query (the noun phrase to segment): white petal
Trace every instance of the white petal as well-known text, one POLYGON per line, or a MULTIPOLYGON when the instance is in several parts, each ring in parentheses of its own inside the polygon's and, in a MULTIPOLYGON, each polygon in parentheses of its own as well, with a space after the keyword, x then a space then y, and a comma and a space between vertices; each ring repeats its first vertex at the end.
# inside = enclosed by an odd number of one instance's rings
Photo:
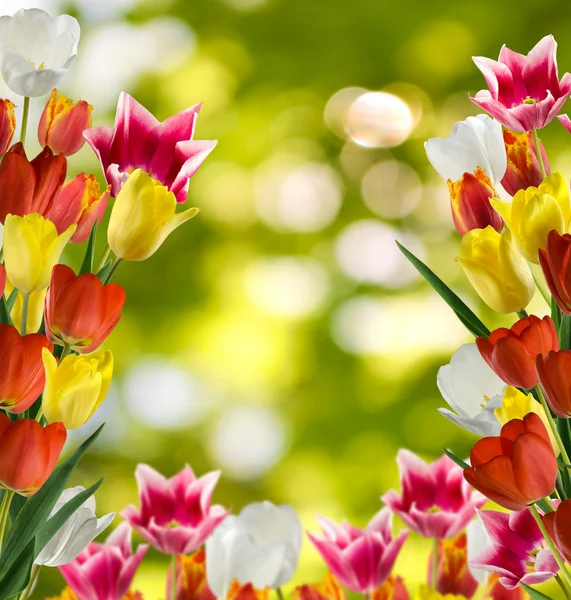
POLYGON ((473 117, 468 117, 466 120, 473 130, 482 147, 482 151, 487 160, 487 167, 482 166, 482 168, 486 168, 487 174, 493 185, 499 184, 505 173, 507 166, 507 157, 504 144, 501 124, 487 115, 483 114, 473 117))
POLYGON ((117 513, 110 513, 105 515, 97 520, 97 525, 96 525, 94 538, 101 534, 104 530, 108 528, 113 521, 117 513))
POLYGON ((73 50, 76 54, 78 44, 80 37, 80 24, 73 16, 65 14, 56 17, 54 20, 58 35, 67 34, 73 41, 73 50))
POLYGON ((494 409, 499 407, 501 403, 501 398, 499 402, 490 401, 484 410, 474 418, 460 416, 452 412, 445 408, 439 408, 438 412, 447 419, 456 425, 469 432, 482 437, 493 436, 499 435, 501 427, 494 414, 494 409))
MULTIPOLYGON (((468 567, 471 561, 477 559, 487 548, 491 546, 491 540, 480 517, 479 516, 469 524, 467 528, 467 549, 468 567)), ((481 585, 485 585, 489 577, 489 572, 478 569, 469 568, 472 575, 481 585)))
POLYGON ((230 515, 217 527, 211 536, 207 539, 206 546, 206 574, 209 587, 218 598, 225 597, 227 589, 232 580, 232 549, 236 542, 242 535, 241 527, 236 516, 230 515))
POLYGON ((12 17, 5 15, 0 17, 0 44, 5 46, 7 38, 10 24, 12 17))
POLYGON ((37 69, 42 63, 49 62, 52 57, 57 31, 56 25, 48 13, 40 9, 18 10, 9 23, 5 44, 12 47, 21 53, 26 60, 30 60, 37 69))

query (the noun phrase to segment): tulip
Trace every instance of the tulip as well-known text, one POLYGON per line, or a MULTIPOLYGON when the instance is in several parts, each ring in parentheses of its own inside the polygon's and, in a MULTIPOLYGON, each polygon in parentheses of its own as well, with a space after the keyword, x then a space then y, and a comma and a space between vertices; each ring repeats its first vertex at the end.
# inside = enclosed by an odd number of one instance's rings
POLYGON ((188 465, 172 478, 167 479, 147 465, 138 465, 136 472, 141 506, 140 510, 131 505, 120 514, 150 545, 167 554, 188 554, 198 550, 214 530, 227 517, 227 511, 220 505, 211 506, 211 499, 215 486, 220 475, 219 471, 209 473, 197 479, 188 465))
POLYGON ((36 421, 32 419, 23 419, 12 422, 8 416, 2 413, 0 417, 0 446, 3 450, 0 454, 0 487, 13 491, 23 496, 31 496, 35 494, 51 475, 66 440, 66 431, 63 423, 54 423, 44 428, 36 421))
POLYGON ((67 161, 63 155, 54 156, 53 151, 46 147, 30 162, 27 157, 22 144, 18 142, 5 154, 0 165, 0 221, 3 225, 8 214, 22 216, 32 213, 38 213, 45 216, 50 210, 54 200, 65 180, 67 169, 67 161))
POLYGON ((553 555, 547 546, 539 527, 529 509, 525 509, 518 512, 506 513, 494 511, 484 511, 478 513, 487 532, 487 542, 478 555, 471 559, 470 563, 472 568, 499 575, 499 583, 509 590, 514 589, 522 584, 533 585, 547 581, 557 575, 559 567, 553 555))
POLYGON ((61 574, 76 595, 82 600, 122 600, 127 593, 137 570, 148 549, 147 545, 140 545, 133 555, 131 540, 131 530, 127 523, 122 523, 107 539, 104 544, 92 542, 74 561, 59 567, 61 574))
MULTIPOLYGON (((502 186, 511 196, 515 196, 518 191, 533 187, 539 187, 543 179, 532 132, 515 133, 506 129, 503 134, 507 157, 507 169, 501 182, 502 186)), ((542 159, 546 169, 546 175, 550 174, 549 162, 542 143, 540 144, 542 159)))
MULTIPOLYGON (((44 547, 34 561, 36 565, 54 567, 63 565, 72 561, 103 531, 112 523, 115 513, 108 514, 98 520, 95 513, 96 507, 95 499, 92 495, 72 514, 44 547)), ((51 512, 50 517, 56 514, 66 503, 86 489, 80 486, 64 490, 51 512)))
POLYGON ((340 526, 325 517, 317 517, 324 535, 307 534, 333 574, 341 584, 353 591, 364 594, 371 592, 380 586, 390 575, 396 560, 409 532, 405 530, 401 531, 395 540, 392 536, 392 513, 388 507, 384 507, 372 519, 364 530, 353 527, 345 521, 340 526))
POLYGON ((553 350, 537 356, 535 363, 540 386, 551 409, 559 418, 571 418, 571 350, 553 350))
POLYGON ((289 582, 296 570, 303 537, 302 528, 294 509, 289 505, 276 506, 267 501, 247 505, 238 516, 229 515, 206 541, 206 563, 208 585, 218 598, 225 597, 235 579, 241 584, 250 583, 258 589, 268 588, 275 589, 289 582))
POLYGON ((5 262, 7 277, 13 285, 25 294, 44 289, 49 285, 52 269, 58 261, 65 246, 75 231, 76 226, 72 225, 59 236, 54 225, 40 215, 34 213, 22 217, 7 215, 4 232, 4 242, 5 262))
MULTIPOLYGON (((42 324, 47 289, 43 289, 29 294, 27 311, 26 316, 26 333, 32 333, 37 332, 40 328, 42 324)), ((18 291, 14 305, 10 313, 10 317, 14 325, 19 332, 22 328, 22 315, 24 304, 24 294, 18 291)), ((15 288, 8 280, 6 280, 5 294, 7 300, 15 288)))
POLYGON ((546 250, 539 250, 539 261, 545 277, 548 286, 553 298, 564 314, 571 315, 571 273, 568 268, 569 261, 571 257, 571 235, 568 234, 560 235, 555 229, 548 234, 546 246, 546 250))
MULTIPOLYGON (((321 582, 314 584, 306 584, 295 588, 292 595, 293 600, 346 600, 346 595, 336 579, 329 571, 321 582)), ((382 600, 378 597, 375 597, 374 600, 382 600)))
POLYGON ((551 318, 547 316, 541 319, 533 315, 519 320, 509 329, 505 328, 499 328, 493 331, 487 339, 479 336, 476 340, 476 344, 483 358, 499 377, 508 385, 526 389, 531 389, 537 385, 538 377, 535 368, 535 360, 538 355, 545 354, 551 350, 559 350, 559 344, 555 327, 551 318))
POLYGON ((6 324, 0 324, 0 408, 11 413, 18 414, 28 409, 42 393, 45 381, 42 362, 42 353, 43 349, 51 350, 52 346, 46 337, 40 334, 32 334, 21 336, 14 327, 6 324))
POLYGON ((0 38, 0 53, 2 60, 2 76, 8 87, 16 94, 27 97, 38 97, 48 93, 61 82, 75 58, 80 35, 80 28, 76 19, 68 15, 61 15, 53 19, 46 11, 38 9, 20 9, 12 17, 6 16, 1 17, 0 38))
POLYGON ((54 223, 60 234, 73 224, 77 224, 77 228, 71 239, 71 243, 82 243, 88 239, 95 221, 100 224, 107 207, 109 192, 109 186, 102 192, 95 176, 90 174, 81 173, 64 185, 57 194, 51 208, 46 217, 54 223))
POLYGON ((91 114, 93 107, 86 102, 82 100, 75 103, 63 94, 58 95, 57 89, 53 89, 49 99, 40 118, 38 129, 38 140, 41 146, 49 146, 56 154, 60 153, 67 157, 77 153, 82 147, 85 142, 83 131, 91 127, 91 114))
POLYGON ((99 351, 86 356, 68 355, 58 365, 54 356, 45 349, 42 354, 45 373, 45 385, 42 401, 42 409, 48 422, 62 421, 68 429, 75 429, 85 424, 91 417, 104 400, 107 394, 111 381, 113 369, 113 354, 109 351, 99 351))
POLYGON ((499 437, 489 437, 479 440, 470 452, 471 467, 464 469, 464 477, 469 484, 493 501, 509 510, 520 511, 553 492, 558 472, 557 462, 548 433, 541 419, 537 414, 532 413, 525 416, 523 420, 515 419, 503 426, 499 437))
POLYGON ((462 239, 460 246, 460 257, 456 259, 462 268, 473 287, 485 303, 498 313, 516 312, 525 308, 531 300, 535 290, 535 286, 529 266, 518 250, 511 232, 507 229, 500 235, 493 227, 489 226, 484 229, 475 229, 466 234, 462 239))
POLYGON ((110 334, 118 324, 126 297, 124 289, 120 285, 111 283, 104 286, 96 274, 86 273, 78 276, 70 267, 61 264, 54 267, 45 305, 45 323, 47 336, 53 344, 66 345, 80 353, 89 353, 97 349, 110 334))
POLYGON ((4 155, 8 149, 12 141, 16 127, 16 120, 14 111, 15 105, 10 100, 4 99, 0 99, 0 156, 4 155))
POLYGON ((547 513, 543 516, 543 521, 549 537, 555 544, 560 553, 567 562, 571 562, 571 500, 567 499, 559 503, 555 511, 547 513))
POLYGON ((371 593, 371 600, 410 600, 410 596, 402 578, 403 577, 391 575, 384 583, 371 593))
POLYGON ((429 466, 410 451, 400 450, 397 457, 400 473, 402 492, 400 497, 393 489, 382 496, 382 501, 409 527, 418 534, 428 538, 446 539, 456 537, 468 524, 473 517, 474 510, 484 505, 487 501, 480 493, 474 492, 462 478, 462 469, 447 457, 443 456, 429 466))
POLYGON ((493 411, 501 405, 500 395, 504 387, 504 383, 493 371, 482 358, 475 344, 464 344, 454 353, 449 364, 445 365, 438 370, 437 383, 440 393, 454 412, 444 408, 437 409, 439 413, 453 423, 466 430, 480 436, 493 435, 499 434, 501 428, 493 411))
POLYGON ((197 207, 175 214, 176 202, 174 194, 156 180, 138 168, 129 176, 118 195, 112 210, 108 230, 108 244, 117 257, 124 260, 141 261, 154 254, 170 233, 179 226, 199 213, 197 207))
POLYGON ((508 228, 512 231, 518 247, 527 260, 534 263, 539 263, 538 252, 546 248, 547 238, 550 231, 556 230, 560 233, 566 233, 571 216, 571 209, 567 185, 559 172, 555 172, 550 175, 537 187, 531 187, 517 192, 511 203, 494 198, 491 203, 505 221, 508 228))
MULTIPOLYGON (((176 600, 216 600, 216 598, 208 586, 206 579, 206 556, 204 548, 201 548, 189 556, 181 555, 176 556, 176 600)), ((172 570, 169 569, 167 580, 166 599, 172 599, 172 570)))
POLYGON ((192 140, 200 104, 194 106, 173 116, 161 123, 139 103, 123 91, 119 98, 114 129, 103 126, 85 130, 84 136, 99 158, 106 180, 111 186, 111 195, 116 197, 132 170, 139 169, 149 174, 174 194, 178 203, 186 202, 190 180, 203 162, 216 145, 216 141, 192 140))
POLYGON ((556 55, 557 45, 552 35, 547 35, 526 56, 516 53, 504 46, 501 51, 497 62, 484 57, 474 57, 473 60, 484 76, 489 90, 481 90, 471 99, 473 103, 490 114, 508 129, 518 132, 524 132, 543 127, 553 120, 571 93, 571 75, 567 72, 559 82, 556 55))
POLYGON ((226 596, 226 600, 269 600, 270 595, 270 591, 268 587, 261 589, 256 588, 251 582, 243 585, 236 581, 234 581, 229 590, 226 596))

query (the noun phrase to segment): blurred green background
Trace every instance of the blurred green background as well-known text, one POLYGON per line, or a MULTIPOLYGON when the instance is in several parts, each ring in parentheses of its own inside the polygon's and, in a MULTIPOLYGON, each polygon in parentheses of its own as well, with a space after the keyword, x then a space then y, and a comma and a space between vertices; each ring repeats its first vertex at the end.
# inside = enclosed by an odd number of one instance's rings
MULTIPOLYGON (((103 436, 76 474, 75 483, 89 484, 104 475, 104 485, 96 497, 101 514, 138 502, 133 470, 142 461, 171 476, 188 462, 198 475, 218 468, 224 471, 214 499, 238 512, 245 503, 264 499, 295 505, 306 529, 316 530, 315 513, 363 526, 380 507, 379 495, 399 483, 394 454, 403 446, 434 460, 444 445, 465 456, 473 439, 441 418, 435 409, 444 405, 436 386, 436 371, 468 336, 447 307, 419 278, 396 249, 395 237, 426 261, 493 326, 500 325, 475 297, 454 260, 458 242, 449 213, 447 188, 424 158, 423 141, 431 136, 447 136, 454 122, 478 112, 466 96, 483 88, 483 79, 471 60, 472 54, 496 57, 503 43, 525 53, 544 35, 552 32, 562 43, 559 53, 560 73, 571 67, 571 44, 565 42, 571 19, 552 1, 503 4, 491 1, 390 2, 366 0, 101 0, 1 2, 3 13, 34 6, 56 14, 66 11, 81 20, 82 32, 78 60, 60 91, 94 104, 94 124, 112 124, 118 92, 126 89, 160 119, 203 101, 196 134, 197 139, 219 139, 219 145, 191 181, 189 203, 202 209, 199 216, 173 233, 151 260, 121 265, 115 279, 127 289, 128 301, 122 320, 106 345, 116 353, 116 373, 111 394, 92 422, 72 436, 75 444, 103 421, 108 421, 103 436)), ((152 600, 164 597, 166 559, 151 549, 134 584, 152 600)), ((396 569, 413 585, 425 578, 428 544, 411 535, 396 569)), ((553 167, 571 168, 568 134, 554 122, 543 133, 553 167)), ((295 584, 318 580, 326 572, 316 552, 306 542, 295 584)), ((38 597, 59 592, 64 585, 56 569, 43 569, 38 597)), ((101 173, 88 147, 71 160, 71 175, 82 170, 101 173)), ((84 248, 73 248, 64 259, 77 266, 84 248)), ((30 114, 37 122, 44 100, 35 100, 30 114)), ((21 99, 2 91, 21 106, 21 99)))

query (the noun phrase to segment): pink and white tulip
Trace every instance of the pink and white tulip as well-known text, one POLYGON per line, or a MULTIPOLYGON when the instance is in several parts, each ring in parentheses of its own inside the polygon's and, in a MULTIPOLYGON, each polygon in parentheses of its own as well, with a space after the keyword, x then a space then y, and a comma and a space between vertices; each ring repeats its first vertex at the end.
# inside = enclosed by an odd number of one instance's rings
POLYGON ((317 517, 324 536, 307 534, 333 574, 342 585, 355 592, 364 594, 374 591, 389 577, 399 553, 409 533, 407 530, 402 530, 394 540, 392 534, 392 514, 389 508, 385 507, 372 519, 364 530, 352 526, 345 521, 340 526, 325 517, 317 517))
POLYGON ((516 588, 522 583, 528 585, 534 585, 544 582, 558 574, 559 568, 553 555, 546 545, 542 534, 529 508, 522 511, 507 513, 492 511, 486 511, 478 512, 489 537, 489 544, 470 560, 469 566, 472 570, 485 571, 499 575, 499 583, 509 590, 516 588))
POLYGON ((136 472, 141 506, 140 510, 131 505, 120 514, 147 542, 157 549, 168 554, 189 554, 199 549, 213 531, 227 516, 227 511, 220 505, 211 506, 211 498, 216 484, 220 475, 219 471, 209 473, 197 479, 189 465, 169 480, 147 465, 138 465, 136 472))
POLYGON ((443 456, 433 463, 429 465, 410 451, 400 450, 397 457, 400 473, 402 492, 401 497, 392 489, 381 498, 407 526, 424 537, 442 539, 455 537, 465 528, 474 516, 476 508, 480 508, 488 501, 483 495, 473 490, 464 479, 462 469, 446 456, 443 456))
POLYGON ((131 529, 127 523, 122 523, 107 539, 104 544, 92 543, 73 561, 59 568, 62 575, 73 592, 82 600, 122 600, 129 590, 135 574, 148 548, 148 545, 140 545, 133 555, 131 541, 131 529))
POLYGON ((559 82, 556 57, 557 44, 552 35, 547 35, 525 56, 515 52, 503 45, 497 62, 485 57, 474 57, 473 60, 484 76, 489 89, 479 91, 471 101, 487 112, 511 131, 524 132, 543 127, 556 117, 559 111, 571 93, 571 74, 565 73, 559 82))
POLYGON ((119 98, 114 129, 104 126, 95 127, 82 132, 85 138, 99 158, 107 183, 111 185, 111 195, 116 197, 123 184, 131 172, 138 168, 148 173, 174 193, 178 203, 186 202, 190 180, 217 142, 208 140, 192 140, 195 126, 201 104, 198 104, 169 118, 163 122, 159 122, 150 112, 127 93, 122 92, 119 98))

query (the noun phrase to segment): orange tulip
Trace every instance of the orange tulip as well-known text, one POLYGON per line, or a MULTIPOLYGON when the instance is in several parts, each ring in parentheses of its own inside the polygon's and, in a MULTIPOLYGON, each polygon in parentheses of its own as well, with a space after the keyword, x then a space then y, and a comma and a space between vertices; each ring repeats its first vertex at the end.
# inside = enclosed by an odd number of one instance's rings
POLYGON ((468 567, 467 544, 467 534, 463 532, 451 539, 443 539, 438 541, 438 566, 436 583, 432 581, 433 552, 430 554, 428 565, 428 585, 432 587, 440 594, 453 594, 468 598, 472 598, 478 587, 478 583, 472 575, 468 567))
POLYGON ((126 297, 124 289, 118 284, 103 285, 95 274, 87 273, 78 276, 70 267, 59 264, 54 267, 46 299, 44 315, 47 335, 52 343, 62 345, 70 345, 72 349, 80 353, 89 353, 98 348, 113 330, 119 321, 126 297))
POLYGON ((10 146, 16 129, 16 120, 14 110, 15 105, 10 100, 4 99, 0 99, 0 156, 4 154, 10 146))
POLYGON ((0 454, 0 487, 16 492, 24 496, 34 495, 47 480, 54 468, 66 440, 66 430, 62 423, 56 423, 43 427, 36 421, 32 419, 23 419, 13 422, 4 414, 0 414, 0 446, 3 450, 0 454))
POLYGON ((332 574, 328 572, 321 583, 313 584, 306 584, 295 588, 293 592, 293 600, 346 600, 346 595, 338 582, 332 574))
POLYGON ((410 596, 402 578, 403 577, 391 575, 387 580, 371 593, 371 600, 409 600, 410 596))
POLYGON ((470 452, 471 467, 464 469, 464 477, 469 484, 493 501, 509 510, 518 511, 553 492, 558 472, 557 461, 546 429, 540 417, 534 413, 529 413, 523 420, 513 419, 503 426, 499 437, 487 437, 478 441, 470 452))
MULTIPOLYGON (((524 190, 530 187, 537 187, 543 182, 543 178, 540 168, 532 132, 516 133, 509 130, 505 129, 503 135, 507 158, 507 168, 501 183, 505 190, 513 197, 520 190, 524 190)), ((551 174, 550 173, 549 163, 543 145, 540 141, 543 162, 546 167, 547 175, 551 174)))
POLYGON ((556 511, 547 513, 542 518, 550 538, 555 544, 567 562, 571 562, 571 499, 567 499, 560 503, 557 507, 556 511))
MULTIPOLYGON (((210 589, 206 579, 206 554, 203 547, 189 556, 181 555, 177 555, 176 600, 216 600, 216 597, 210 589)), ((172 598, 172 572, 170 568, 167 577, 167 583, 166 598, 172 598)))
POLYGON ((571 256, 571 235, 568 234, 560 235, 557 230, 552 230, 548 235, 546 245, 546 250, 539 249, 539 261, 550 291, 557 304, 564 314, 571 315, 571 272, 568 267, 571 256))
POLYGON ((91 127, 91 114, 93 107, 86 102, 82 100, 75 103, 63 94, 58 95, 58 91, 54 88, 41 116, 38 128, 38 139, 41 146, 48 146, 56 153, 71 156, 81 149, 85 141, 83 131, 91 127))
POLYGON ((37 333, 21 336, 13 326, 5 324, 0 324, 0 407, 6 411, 16 414, 23 412, 33 404, 42 392, 45 382, 45 377, 42 356, 43 347, 52 350, 52 346, 45 336, 37 333))
POLYGON ((571 418, 571 350, 562 350, 558 351, 551 351, 544 355, 538 355, 535 362, 539 383, 549 405, 553 411, 558 417, 565 418, 571 418))
POLYGON ((542 320, 533 314, 516 322, 510 329, 500 328, 493 331, 487 339, 480 337, 475 340, 481 355, 491 368, 506 384, 526 389, 532 389, 538 382, 535 366, 535 359, 538 354, 544 354, 550 351, 559 349, 559 344, 554 324, 550 317, 546 316, 542 320))
POLYGON ((232 584, 226 596, 226 600, 269 600, 270 591, 268 587, 261 589, 256 588, 252 583, 247 583, 243 585, 236 580, 232 584))
POLYGON ((66 158, 62 155, 54 156, 50 148, 45 148, 30 162, 21 143, 16 143, 4 156, 0 165, 0 221, 3 225, 7 215, 23 216, 32 213, 47 214, 51 207, 55 197, 65 180, 67 168, 66 158))
POLYGON ((521 586, 519 586, 513 589, 509 590, 502 585, 499 580, 502 576, 496 573, 491 573, 485 587, 483 594, 483 600, 529 600, 529 596, 521 586))

